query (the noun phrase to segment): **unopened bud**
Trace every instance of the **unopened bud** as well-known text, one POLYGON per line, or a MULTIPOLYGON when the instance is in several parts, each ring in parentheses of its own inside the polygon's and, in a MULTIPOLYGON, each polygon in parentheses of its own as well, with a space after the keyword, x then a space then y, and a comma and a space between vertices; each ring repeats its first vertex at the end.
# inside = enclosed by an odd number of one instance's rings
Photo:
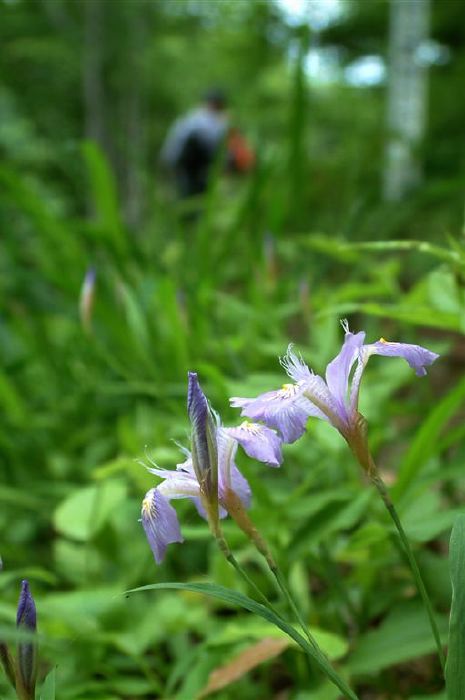
MULTIPOLYGON (((36 662, 37 650, 35 641, 26 640, 18 642, 17 668, 16 679, 18 696, 23 700, 34 700, 35 693, 36 673, 36 662)), ((17 627, 19 630, 31 633, 36 633, 36 607, 27 580, 23 580, 21 590, 17 611, 17 627)))
POLYGON ((189 417, 192 427, 191 445, 193 466, 205 504, 211 515, 217 519, 218 509, 218 468, 217 429, 216 422, 205 396, 199 384, 196 373, 188 372, 188 399, 187 404, 189 417))
POLYGON ((79 303, 79 313, 82 326, 87 333, 91 330, 95 292, 96 272, 95 268, 91 267, 87 270, 81 289, 79 303))

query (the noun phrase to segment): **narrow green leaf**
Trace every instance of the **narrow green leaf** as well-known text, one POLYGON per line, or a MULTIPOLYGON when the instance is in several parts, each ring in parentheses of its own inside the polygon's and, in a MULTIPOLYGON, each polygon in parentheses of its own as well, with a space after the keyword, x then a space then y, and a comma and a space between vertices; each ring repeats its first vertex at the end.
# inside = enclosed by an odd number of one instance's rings
POLYGON ((426 241, 416 240, 394 240, 390 241, 372 241, 348 244, 347 245, 350 249, 378 252, 384 253, 388 251, 410 251, 415 250, 425 254, 430 255, 444 261, 452 263, 458 263, 463 262, 463 254, 461 255, 456 251, 450 250, 443 247, 434 245, 426 241))
POLYGON ((392 491, 395 496, 399 496, 405 492, 415 479, 431 455, 435 454, 439 441, 439 437, 444 427, 462 405, 465 394, 465 376, 454 387, 440 402, 436 403, 416 434, 400 467, 398 480, 392 491))
POLYGON ((93 197, 99 224, 101 228, 101 235, 114 245, 117 252, 124 254, 127 249, 127 242, 120 215, 116 181, 110 166, 104 154, 97 144, 91 141, 85 141, 82 146, 82 150, 87 167, 93 197))
POLYGON ((449 627, 449 634, 448 653, 446 665, 446 683, 448 700, 462 700, 465 696, 465 515, 459 515, 455 522, 450 541, 450 568, 452 587, 452 602, 449 627))
POLYGON ((203 583, 182 583, 170 582, 149 585, 127 591, 129 593, 151 590, 176 589, 189 591, 211 596, 229 604, 240 607, 260 616, 275 625, 284 632, 292 639, 297 642, 306 653, 312 657, 322 672, 337 686, 344 696, 353 700, 359 700, 355 694, 329 663, 325 656, 310 645, 308 641, 303 637, 288 623, 270 609, 250 598, 233 590, 215 584, 203 583))
POLYGON ((43 684, 40 695, 40 700, 55 700, 56 676, 56 668, 54 667, 49 673, 46 678, 43 684))

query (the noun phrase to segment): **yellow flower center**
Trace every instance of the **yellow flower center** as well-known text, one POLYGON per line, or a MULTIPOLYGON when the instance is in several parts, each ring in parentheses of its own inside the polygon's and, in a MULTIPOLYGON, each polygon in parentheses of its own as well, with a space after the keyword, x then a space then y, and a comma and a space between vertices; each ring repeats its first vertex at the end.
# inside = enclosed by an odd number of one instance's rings
POLYGON ((297 393, 299 389, 299 385, 297 384, 285 383, 287 384, 283 384, 279 392, 278 392, 281 398, 287 399, 288 398, 292 398, 297 393))
POLYGON ((152 514, 152 509, 154 512, 155 508, 155 507, 152 499, 147 497, 143 499, 142 506, 142 510, 144 514, 148 515, 152 514))
POLYGON ((256 435, 260 434, 261 430, 261 426, 257 424, 249 422, 250 421, 243 421, 239 427, 245 430, 246 430, 251 433, 251 434, 256 435))

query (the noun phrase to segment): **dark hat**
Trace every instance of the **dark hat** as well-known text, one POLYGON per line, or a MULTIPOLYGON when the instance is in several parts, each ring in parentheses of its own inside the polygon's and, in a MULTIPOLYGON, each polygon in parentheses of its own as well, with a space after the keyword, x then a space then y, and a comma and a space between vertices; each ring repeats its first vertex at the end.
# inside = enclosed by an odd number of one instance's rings
POLYGON ((204 93, 203 98, 205 102, 212 104, 216 107, 221 109, 226 107, 228 103, 227 97, 225 91, 220 88, 216 87, 215 88, 211 88, 204 93))

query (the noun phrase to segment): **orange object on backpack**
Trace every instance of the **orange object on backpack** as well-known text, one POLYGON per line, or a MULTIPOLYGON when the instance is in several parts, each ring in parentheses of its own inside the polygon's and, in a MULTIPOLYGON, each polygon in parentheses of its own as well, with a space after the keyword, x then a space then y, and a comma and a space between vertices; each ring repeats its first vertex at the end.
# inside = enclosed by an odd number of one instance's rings
POLYGON ((244 136, 240 132, 237 128, 232 127, 229 131, 227 139, 227 148, 232 168, 237 172, 244 173, 248 172, 255 166, 255 154, 251 147, 244 136))

